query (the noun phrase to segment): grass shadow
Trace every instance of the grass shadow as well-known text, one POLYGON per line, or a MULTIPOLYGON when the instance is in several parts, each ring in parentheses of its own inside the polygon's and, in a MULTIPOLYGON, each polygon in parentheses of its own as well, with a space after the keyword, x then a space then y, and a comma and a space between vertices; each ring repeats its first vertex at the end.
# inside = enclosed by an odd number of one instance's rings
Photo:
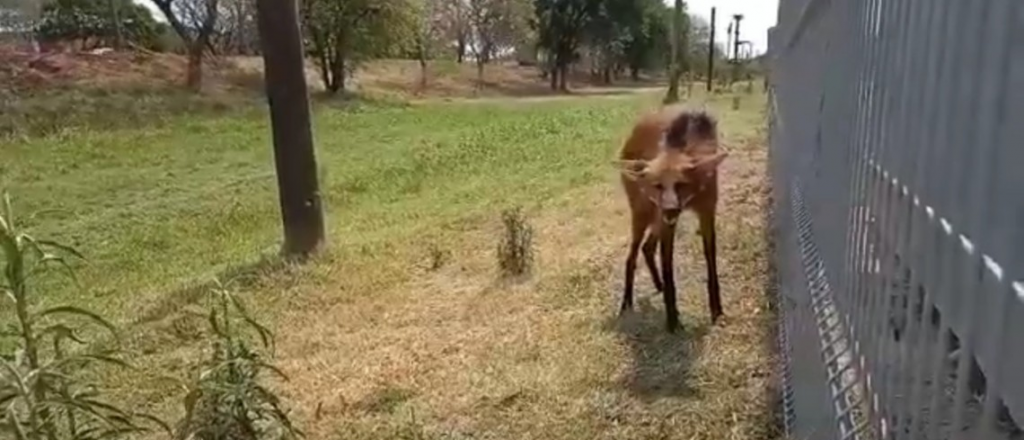
POLYGON ((274 254, 264 254, 254 260, 229 266, 212 276, 201 281, 194 281, 164 294, 151 305, 143 310, 132 322, 132 326, 140 326, 161 321, 173 315, 184 307, 196 303, 216 286, 218 281, 222 284, 231 288, 244 290, 255 286, 264 278, 271 274, 285 269, 295 261, 274 254))
POLYGON ((618 332, 631 351, 631 364, 624 380, 624 387, 642 400, 651 401, 669 397, 700 398, 699 390, 692 383, 691 367, 694 359, 699 357, 710 328, 709 324, 702 321, 690 319, 684 314, 684 329, 672 334, 666 331, 664 312, 654 307, 649 297, 639 297, 633 312, 611 317, 605 325, 606 330, 618 332))

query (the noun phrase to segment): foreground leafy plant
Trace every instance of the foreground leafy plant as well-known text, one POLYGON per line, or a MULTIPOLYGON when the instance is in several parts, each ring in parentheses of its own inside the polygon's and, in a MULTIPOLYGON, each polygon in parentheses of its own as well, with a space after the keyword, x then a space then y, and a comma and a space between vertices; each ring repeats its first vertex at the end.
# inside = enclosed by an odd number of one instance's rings
POLYGON ((178 427, 177 438, 183 440, 235 440, 286 439, 304 436, 293 424, 281 406, 280 397, 261 384, 262 374, 269 372, 286 379, 282 372, 264 360, 266 356, 253 348, 250 339, 254 331, 266 351, 273 352, 273 336, 269 330, 254 320, 237 297, 219 285, 214 290, 207 318, 212 335, 210 356, 202 365, 197 379, 191 386, 184 400, 186 415, 178 427))
MULTIPOLYGON (((117 357, 117 350, 92 350, 83 339, 84 328, 74 326, 72 317, 82 318, 108 331, 116 337, 115 327, 97 314, 71 306, 57 306, 37 311, 30 281, 56 267, 73 278, 74 273, 66 258, 82 258, 78 251, 54 242, 36 239, 18 230, 13 216, 9 197, 4 194, 0 208, 0 254, 3 258, 3 274, 0 280, 0 292, 13 307, 15 318, 8 328, 0 330, 0 347, 13 346, 12 352, 0 352, 0 435, 20 440, 65 439, 81 440, 118 438, 150 430, 137 422, 146 419, 163 426, 159 420, 147 415, 127 412, 102 400, 97 387, 86 380, 86 374, 99 365, 128 366, 117 357)), ((0 313, 11 313, 0 308, 0 313)))

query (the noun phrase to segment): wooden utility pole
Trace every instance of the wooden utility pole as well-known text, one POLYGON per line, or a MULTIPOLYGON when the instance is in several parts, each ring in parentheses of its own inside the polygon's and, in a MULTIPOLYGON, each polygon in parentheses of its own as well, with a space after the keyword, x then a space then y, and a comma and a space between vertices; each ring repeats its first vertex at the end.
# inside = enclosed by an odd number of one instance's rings
POLYGON ((272 127, 273 145, 284 233, 283 255, 294 257, 305 257, 319 249, 324 243, 325 232, 321 197, 318 186, 317 169, 311 128, 309 99, 304 69, 303 49, 298 19, 298 8, 295 0, 257 0, 258 27, 263 54, 265 86, 272 127))
POLYGON ((738 79, 740 71, 739 48, 741 44, 740 35, 740 26, 741 20, 745 17, 741 14, 734 14, 733 17, 734 21, 734 25, 732 28, 734 34, 732 40, 733 48, 733 57, 732 61, 733 65, 730 83, 730 91, 732 86, 738 79))
POLYGON ((734 45, 733 52, 733 60, 737 62, 739 61, 739 47, 741 43, 740 36, 740 26, 741 20, 745 17, 741 14, 735 14, 733 17, 735 21, 735 25, 733 28, 734 33, 733 44, 734 45))
POLYGON ((727 42, 725 48, 725 57, 726 61, 731 60, 732 56, 731 54, 732 48, 733 28, 734 22, 730 20, 727 27, 727 42))
POLYGON ((715 51, 716 14, 716 7, 711 7, 710 24, 710 34, 708 46, 708 65, 706 87, 708 92, 712 92, 713 87, 714 67, 715 51))

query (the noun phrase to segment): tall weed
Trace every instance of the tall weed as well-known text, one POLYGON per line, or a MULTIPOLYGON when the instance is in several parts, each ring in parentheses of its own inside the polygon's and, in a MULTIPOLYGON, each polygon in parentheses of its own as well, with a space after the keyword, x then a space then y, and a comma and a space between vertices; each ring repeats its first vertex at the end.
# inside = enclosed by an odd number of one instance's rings
POLYGON ((13 215, 9 197, 4 194, 0 208, 0 254, 3 258, 3 273, 0 279, 0 292, 12 309, 0 308, 0 315, 14 314, 11 325, 0 329, 0 347, 14 347, 7 350, 0 350, 0 435, 19 440, 83 440, 120 438, 150 430, 153 424, 168 428, 161 421, 148 415, 129 412, 103 401, 99 388, 88 380, 88 375, 101 366, 128 367, 119 357, 117 349, 97 350, 86 343, 85 334, 93 333, 84 322, 116 335, 115 327, 99 315, 76 307, 61 305, 39 309, 38 293, 31 288, 35 279, 56 269, 73 278, 74 273, 68 258, 83 258, 75 249, 50 241, 39 240, 19 230, 13 215))
POLYGON ((284 374, 265 360, 273 352, 273 336, 270 330, 255 321, 238 298, 219 284, 213 292, 206 318, 212 335, 209 356, 201 366, 198 376, 190 386, 184 401, 186 413, 177 430, 177 438, 183 440, 245 440, 290 439, 303 435, 292 423, 282 407, 280 397, 261 383, 265 373, 271 373, 286 379, 284 374), (258 337, 262 350, 254 349, 252 336, 258 337))
POLYGON ((502 211, 503 232, 496 250, 496 254, 500 272, 505 277, 516 277, 526 275, 531 271, 534 257, 533 248, 533 230, 521 207, 516 207, 502 211))

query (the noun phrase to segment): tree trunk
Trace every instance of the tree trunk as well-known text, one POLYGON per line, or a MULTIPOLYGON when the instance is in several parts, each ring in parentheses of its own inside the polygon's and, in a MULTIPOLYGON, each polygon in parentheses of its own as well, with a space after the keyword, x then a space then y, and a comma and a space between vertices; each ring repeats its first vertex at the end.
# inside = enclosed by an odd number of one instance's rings
POLYGON ((460 35, 458 38, 456 51, 457 59, 457 63, 462 64, 464 61, 465 56, 467 47, 467 42, 465 36, 460 35))
POLYGON ((120 6, 116 0, 108 0, 108 3, 111 10, 113 21, 113 25, 115 29, 115 38, 113 46, 115 50, 119 51, 123 49, 125 43, 120 15, 120 6))
POLYGON ((339 50, 333 57, 328 57, 328 66, 329 64, 328 75, 329 79, 326 84, 327 92, 331 95, 335 95, 346 90, 346 60, 344 56, 339 50))
POLYGON ((612 83, 612 67, 605 67, 603 74, 603 78, 604 84, 609 85, 612 83))
POLYGON ((552 91, 557 91, 559 82, 558 83, 559 71, 557 64, 552 63, 549 74, 550 74, 550 87, 552 91))
POLYGON ((484 86, 484 78, 485 62, 484 57, 478 56, 477 61, 477 90, 483 90, 484 86))
POLYGON ((669 74, 669 88, 664 99, 664 103, 673 103, 679 101, 679 81, 682 72, 680 54, 683 49, 682 45, 683 23, 683 4, 682 0, 675 0, 673 18, 671 28, 671 46, 669 74))
POLYGON ((421 92, 425 92, 428 87, 428 63, 425 55, 420 55, 419 62, 421 74, 420 79, 420 88, 421 92))
POLYGON ((559 90, 563 92, 568 92, 567 79, 569 67, 567 63, 562 63, 559 69, 559 90))
POLYGON ((283 255, 304 258, 324 245, 325 230, 311 127, 309 101, 303 62, 304 58, 298 18, 298 9, 295 0, 257 0, 258 25, 264 61, 265 84, 272 126, 273 144, 284 233, 283 255))
POLYGON ((639 81, 639 68, 631 65, 630 70, 630 77, 632 81, 639 81))
POLYGON ((188 50, 188 58, 186 84, 189 89, 196 92, 201 91, 203 78, 202 65, 202 61, 204 46, 203 41, 195 41, 188 50))

